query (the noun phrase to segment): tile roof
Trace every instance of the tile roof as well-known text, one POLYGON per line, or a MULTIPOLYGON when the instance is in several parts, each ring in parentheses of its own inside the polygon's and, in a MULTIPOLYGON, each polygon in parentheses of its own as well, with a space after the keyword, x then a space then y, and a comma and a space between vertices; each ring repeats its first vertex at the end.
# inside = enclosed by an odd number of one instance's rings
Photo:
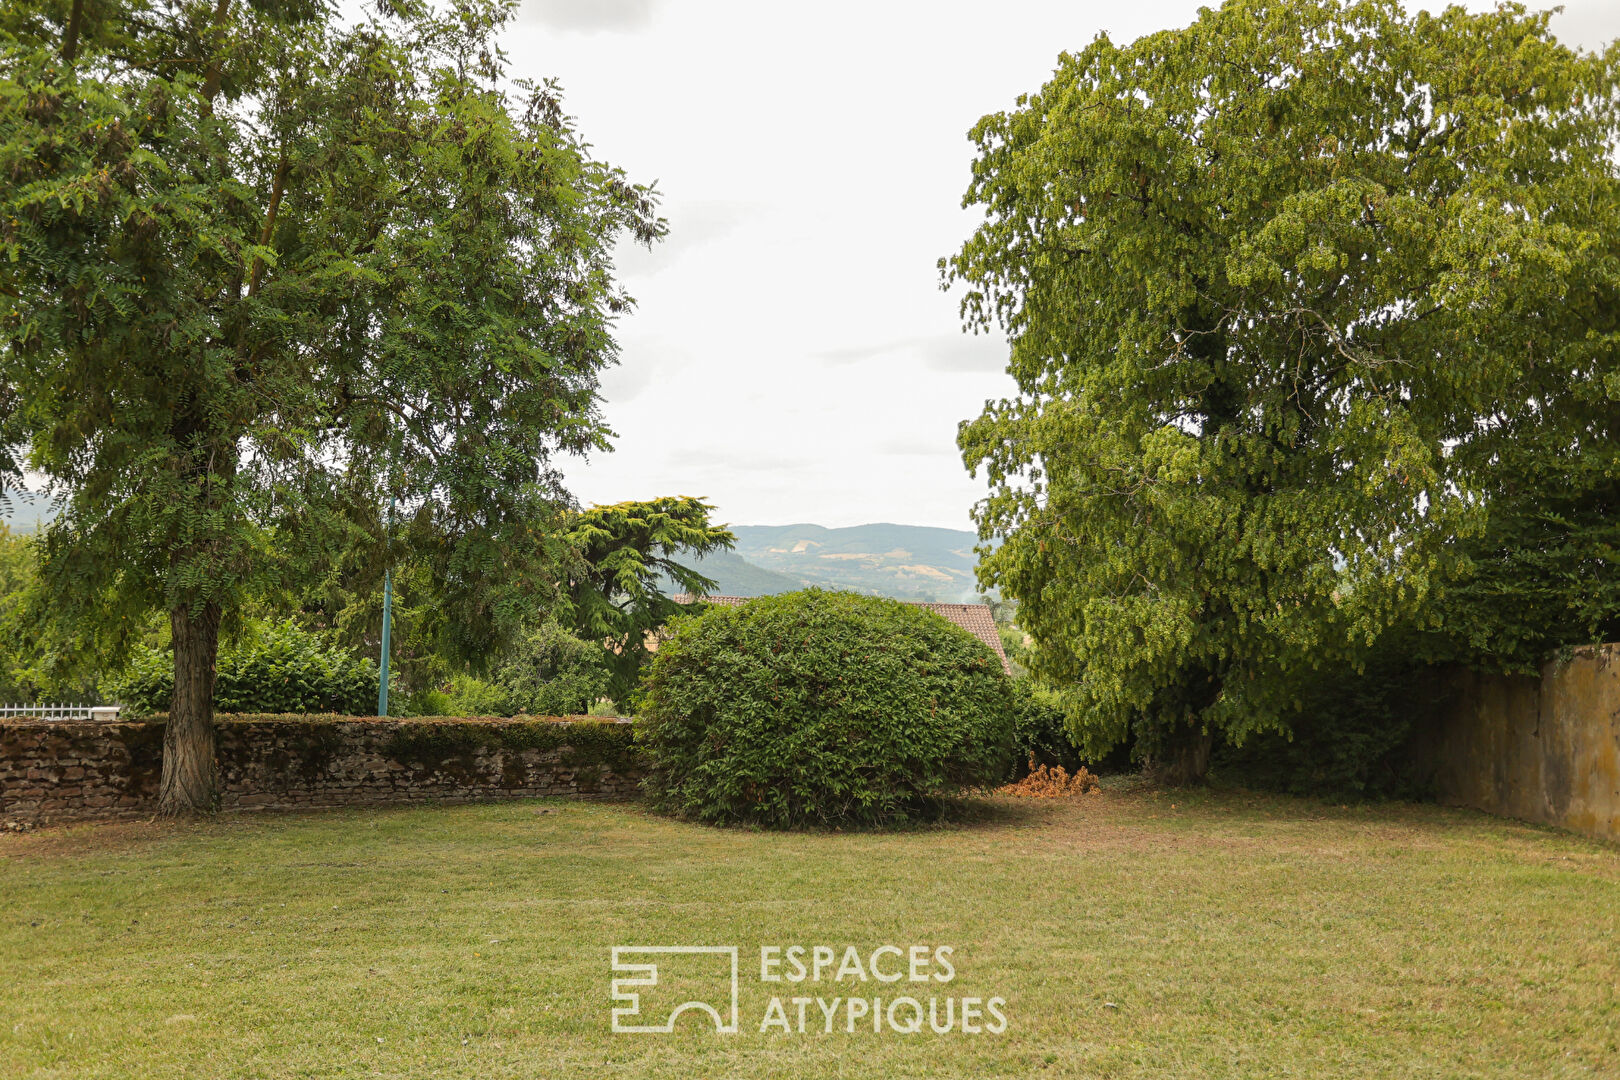
MULTIPOLYGON (((1009 676, 1013 671, 1006 655, 990 608, 986 604, 968 603, 944 603, 913 601, 902 601, 929 610, 971 633, 989 647, 1000 660, 1009 676)), ((724 595, 708 595, 702 598, 707 603, 731 607, 740 606, 755 598, 724 595)), ((682 593, 671 598, 680 603, 692 603, 692 594, 682 593)))

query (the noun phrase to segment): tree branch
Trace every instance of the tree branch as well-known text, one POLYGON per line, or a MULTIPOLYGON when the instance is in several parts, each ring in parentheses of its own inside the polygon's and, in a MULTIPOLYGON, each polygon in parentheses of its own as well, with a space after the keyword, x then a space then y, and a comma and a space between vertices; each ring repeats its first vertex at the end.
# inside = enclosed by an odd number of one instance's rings
POLYGON ((204 115, 212 115, 212 103, 221 88, 223 59, 219 54, 220 43, 219 37, 229 10, 230 0, 217 0, 213 21, 213 45, 215 52, 206 70, 202 91, 204 115))
MULTIPOLYGON (((280 203, 283 196, 288 168, 288 159, 284 147, 280 155, 265 219, 259 242, 261 247, 268 246, 271 240, 280 203)), ((264 264, 259 255, 255 254, 251 268, 247 296, 252 297, 257 293, 261 281, 264 264)))

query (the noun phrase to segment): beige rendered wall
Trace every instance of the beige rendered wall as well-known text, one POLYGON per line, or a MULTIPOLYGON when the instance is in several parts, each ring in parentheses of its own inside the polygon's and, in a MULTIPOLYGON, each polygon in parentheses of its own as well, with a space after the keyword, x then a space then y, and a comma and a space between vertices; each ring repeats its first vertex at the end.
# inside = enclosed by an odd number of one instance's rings
POLYGON ((1436 789, 1441 801, 1535 822, 1543 822, 1604 839, 1620 841, 1620 643, 1578 650, 1571 659, 1544 664, 1540 678, 1489 676, 1467 673, 1457 676, 1451 704, 1438 735, 1434 757, 1436 789))

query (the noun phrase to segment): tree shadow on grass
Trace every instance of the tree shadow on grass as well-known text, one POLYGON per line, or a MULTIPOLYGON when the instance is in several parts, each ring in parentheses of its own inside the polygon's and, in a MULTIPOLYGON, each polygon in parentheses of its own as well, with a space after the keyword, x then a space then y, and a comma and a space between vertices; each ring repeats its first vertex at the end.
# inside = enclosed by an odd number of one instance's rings
POLYGON ((944 800, 939 807, 937 818, 893 825, 872 831, 892 832, 945 829, 990 829, 1028 826, 1044 823, 1050 815, 1040 803, 1047 800, 1020 800, 992 797, 988 795, 967 795, 944 800))

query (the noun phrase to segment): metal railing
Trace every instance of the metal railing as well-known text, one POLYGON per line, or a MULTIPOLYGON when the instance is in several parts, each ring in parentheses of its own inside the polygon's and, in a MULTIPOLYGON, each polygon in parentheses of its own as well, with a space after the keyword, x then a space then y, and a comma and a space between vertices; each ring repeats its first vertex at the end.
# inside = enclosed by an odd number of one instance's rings
POLYGON ((116 720, 121 705, 98 706, 59 703, 55 704, 0 704, 0 719, 11 718, 20 718, 61 721, 116 720))

